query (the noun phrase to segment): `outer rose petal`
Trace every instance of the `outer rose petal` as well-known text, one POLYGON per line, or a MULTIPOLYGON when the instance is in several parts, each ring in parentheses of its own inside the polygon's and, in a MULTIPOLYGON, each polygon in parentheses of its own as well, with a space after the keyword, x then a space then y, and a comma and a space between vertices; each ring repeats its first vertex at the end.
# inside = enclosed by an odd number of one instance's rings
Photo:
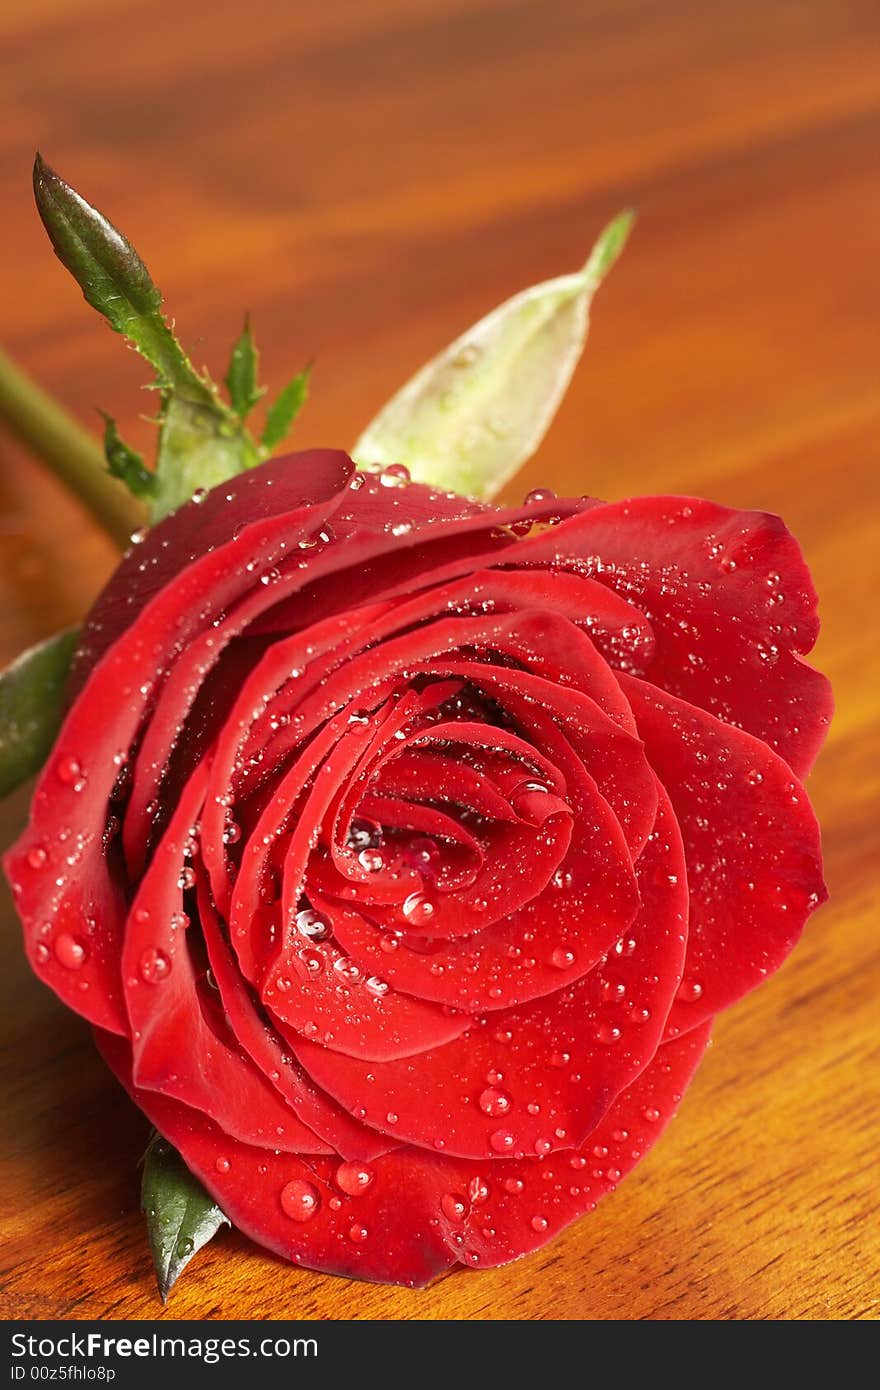
MULTIPOLYGON (((103 839, 109 815, 108 804, 121 767, 144 722, 151 694, 178 650, 199 633, 254 583, 245 562, 269 566, 299 537, 310 532, 331 507, 351 472, 350 460, 338 452, 320 451, 306 457, 314 464, 313 489, 295 491, 295 509, 274 515, 269 498, 276 495, 258 487, 247 473, 228 485, 230 497, 257 495, 263 523, 246 528, 217 549, 201 552, 175 584, 159 589, 90 674, 85 688, 69 713, 34 794, 30 824, 4 861, 11 878, 20 885, 18 906, 35 971, 74 1010, 110 1031, 127 1031, 119 971, 120 935, 125 915, 121 867, 115 854, 104 852, 103 839), (47 940, 40 929, 48 921, 52 929, 47 940)), ((163 583, 161 549, 153 554, 158 584, 163 583)), ((222 505, 211 492, 211 507, 222 505)), ((201 545, 205 535, 194 528, 201 545)), ((116 610, 116 624, 125 620, 116 610)))
POLYGON ((133 1088, 125 1040, 96 1031, 96 1040, 104 1058, 140 1108, 174 1146, 236 1226, 251 1238, 291 1261, 334 1274, 421 1287, 453 1263, 488 1266, 512 1260, 546 1243, 564 1226, 596 1204, 655 1142, 677 1107, 708 1042, 709 1024, 665 1045, 639 1079, 620 1096, 580 1151, 555 1154, 551 1160, 502 1160, 487 1164, 446 1158, 423 1150, 399 1149, 368 1164, 369 1185, 353 1197, 336 1178, 340 1168, 333 1160, 272 1154, 228 1139, 211 1121, 179 1103, 133 1088), (305 1221, 292 1218, 304 1188, 314 1203, 313 1214, 305 1221))
POLYGON ((757 736, 781 754, 801 777, 809 770, 827 731, 833 704, 828 680, 799 659, 814 645, 818 629, 815 591, 799 547, 779 517, 770 514, 735 510, 691 497, 649 497, 599 506, 561 526, 554 540, 558 552, 584 556, 589 569, 650 618, 656 642, 654 657, 641 674, 654 684, 757 736))
POLYGON ((651 763, 670 796, 684 839, 691 900, 688 948, 681 991, 670 1021, 671 1033, 692 1026, 728 1006, 778 967, 798 940, 807 917, 825 898, 818 824, 805 792, 783 760, 757 739, 726 724, 702 710, 631 677, 621 676, 651 763))

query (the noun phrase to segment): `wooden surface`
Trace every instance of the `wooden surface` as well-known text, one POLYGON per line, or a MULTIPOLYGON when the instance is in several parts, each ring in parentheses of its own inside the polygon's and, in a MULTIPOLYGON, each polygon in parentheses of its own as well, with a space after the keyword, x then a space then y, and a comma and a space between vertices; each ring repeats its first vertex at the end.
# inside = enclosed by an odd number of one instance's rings
MULTIPOLYGON (((875 0, 338 0, 319 5, 161 0, 34 0, 0 8, 0 189, 3 211, 0 299, 6 345, 88 423, 97 404, 114 412, 139 444, 149 442, 138 364, 91 314, 48 251, 30 202, 29 168, 34 146, 120 223, 144 253, 194 354, 219 373, 244 309, 250 309, 273 385, 315 355, 314 397, 299 428, 299 442, 345 445, 413 367, 509 292, 577 265, 604 219, 630 202, 642 213, 632 245, 598 300, 587 356, 551 437, 511 493, 537 485, 602 495, 691 490, 731 504, 781 511, 802 542, 821 593, 824 629, 815 660, 833 677, 839 710, 811 787, 825 830, 831 902, 810 922, 802 945, 777 977, 718 1021, 715 1042, 672 1130, 620 1190, 543 1252, 496 1272, 453 1274, 425 1293, 347 1283, 288 1268, 233 1234, 220 1238, 191 1265, 168 1306, 168 1316, 460 1319, 875 1319, 878 1309, 878 964, 877 928, 878 652, 880 257, 880 11, 875 0)), ((4 888, 2 993, 2 1307, 7 1316, 161 1316, 137 1204, 137 1167, 147 1128, 94 1056, 85 1027, 28 974, 4 888)), ((2 657, 76 619, 114 564, 110 545, 7 440, 0 445, 2 657)), ((22 795, 3 809, 6 841, 25 814, 22 795)))

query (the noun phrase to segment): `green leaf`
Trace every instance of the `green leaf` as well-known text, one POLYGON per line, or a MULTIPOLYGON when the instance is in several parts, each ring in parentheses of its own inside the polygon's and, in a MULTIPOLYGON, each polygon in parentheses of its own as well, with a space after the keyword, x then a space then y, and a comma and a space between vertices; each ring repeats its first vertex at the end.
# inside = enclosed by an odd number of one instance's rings
POLYGON ((240 418, 245 419, 254 406, 265 393, 265 388, 258 387, 259 354, 251 332, 249 319, 246 317, 242 334, 233 346, 230 362, 225 381, 233 409, 240 418))
POLYGON ((351 455, 364 468, 402 462, 415 480, 478 497, 492 497, 538 447, 552 421, 583 350, 592 296, 622 250, 634 220, 633 212, 623 212, 603 230, 583 270, 531 287, 502 304, 423 367, 383 408, 357 441, 351 455))
POLYGON ((151 1140, 145 1156, 141 1192, 141 1207, 146 1217, 150 1244, 159 1288, 163 1303, 182 1271, 196 1253, 214 1236, 221 1225, 232 1224, 187 1168, 179 1153, 156 1132, 151 1140))
POLYGON ((4 796, 42 767, 61 725, 67 676, 78 636, 75 629, 57 635, 26 651, 0 675, 0 796, 4 796))
POLYGON ((268 411, 260 443, 264 454, 268 454, 287 434, 307 399, 311 363, 284 387, 268 411))
POLYGON ((105 420, 105 427, 103 445, 108 468, 112 476, 123 482, 132 494, 138 497, 148 497, 154 495, 156 488, 156 476, 145 467, 142 455, 130 448, 119 436, 115 420, 105 412, 101 412, 105 420))

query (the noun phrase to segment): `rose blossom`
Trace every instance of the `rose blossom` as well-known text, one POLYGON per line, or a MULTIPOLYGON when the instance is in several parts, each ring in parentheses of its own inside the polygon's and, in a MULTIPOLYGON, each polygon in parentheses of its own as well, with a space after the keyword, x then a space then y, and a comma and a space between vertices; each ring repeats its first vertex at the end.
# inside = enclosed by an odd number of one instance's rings
POLYGON ((100 1050, 125 1087, 237 1226, 279 1254, 318 1270, 419 1285, 454 1263, 488 1267, 537 1248, 619 1183, 668 1122, 704 1050, 713 1016, 761 981, 784 960, 823 893, 817 824, 800 782, 821 745, 831 708, 827 682, 800 659, 816 640, 815 595, 797 545, 778 518, 674 496, 605 504, 543 495, 507 511, 408 483, 403 469, 365 476, 341 452, 315 451, 267 463, 179 509, 132 548, 89 616, 73 672, 74 702, 34 796, 29 827, 7 859, 34 971, 93 1025, 100 1050))

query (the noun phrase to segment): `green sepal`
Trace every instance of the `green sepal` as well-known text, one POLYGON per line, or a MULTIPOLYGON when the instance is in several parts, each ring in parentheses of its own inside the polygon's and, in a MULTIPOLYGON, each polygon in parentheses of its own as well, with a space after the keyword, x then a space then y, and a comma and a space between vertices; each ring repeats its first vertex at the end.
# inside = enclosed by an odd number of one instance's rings
POLYGON ((196 1253, 211 1240, 221 1226, 231 1224, 226 1216, 187 1168, 178 1152, 159 1133, 154 1133, 144 1157, 141 1191, 141 1206, 146 1218, 150 1245, 159 1289, 163 1303, 183 1270, 196 1253))
POLYGON ((284 439, 304 405, 308 395, 309 380, 312 368, 311 362, 285 386, 269 409, 260 441, 262 451, 265 456, 279 443, 284 439))
POLYGON ((246 316, 243 331, 233 347, 228 370, 224 381, 228 391, 232 408, 241 419, 245 419, 256 404, 265 393, 266 388, 258 386, 259 354, 251 331, 249 318, 246 316))
POLYGON ((66 682, 78 636, 78 630, 69 630, 52 637, 22 653, 0 676, 0 796, 5 796, 42 767, 60 728, 64 708, 66 682))
POLYGON ((154 496, 157 486, 156 476, 144 465, 143 457, 124 442, 119 435, 115 420, 109 415, 101 411, 105 424, 103 443, 108 470, 112 476, 123 482, 133 495, 140 498, 154 496))

